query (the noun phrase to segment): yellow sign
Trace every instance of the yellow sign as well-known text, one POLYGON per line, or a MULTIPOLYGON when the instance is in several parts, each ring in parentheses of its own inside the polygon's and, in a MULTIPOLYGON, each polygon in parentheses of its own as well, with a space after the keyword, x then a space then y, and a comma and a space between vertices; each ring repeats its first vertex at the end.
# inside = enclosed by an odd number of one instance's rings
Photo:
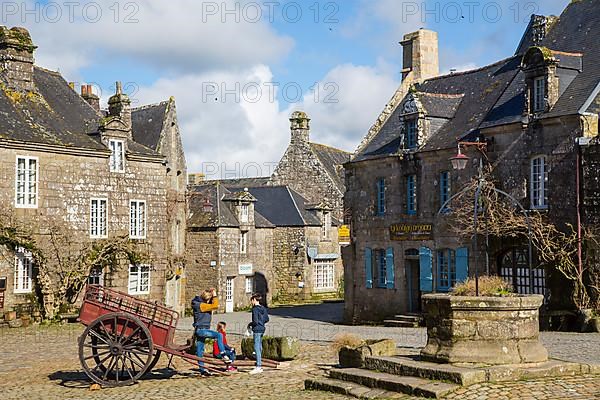
POLYGON ((396 225, 391 225, 389 229, 390 233, 390 240, 402 241, 411 240, 411 241, 428 240, 432 239, 432 224, 394 224, 396 225))
POLYGON ((338 243, 341 245, 349 245, 351 242, 350 233, 350 229, 348 225, 342 225, 342 226, 338 228, 338 243))

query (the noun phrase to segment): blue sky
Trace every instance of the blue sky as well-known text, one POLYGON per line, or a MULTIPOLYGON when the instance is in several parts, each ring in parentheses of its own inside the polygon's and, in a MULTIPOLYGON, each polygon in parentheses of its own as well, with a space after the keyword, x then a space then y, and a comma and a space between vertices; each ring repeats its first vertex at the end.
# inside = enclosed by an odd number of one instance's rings
POLYGON ((37 45, 36 60, 39 65, 62 73, 66 80, 93 84, 104 100, 112 93, 116 79, 122 81, 136 105, 158 102, 175 95, 189 170, 209 172, 219 176, 269 174, 269 167, 279 160, 289 141, 289 114, 296 109, 305 109, 313 118, 311 136, 313 140, 353 151, 399 85, 402 54, 399 42, 404 34, 422 27, 439 32, 441 73, 454 69, 462 70, 484 65, 512 55, 532 13, 558 15, 570 0, 446 1, 351 0, 313 0, 281 1, 219 0, 214 2, 190 0, 83 1, 70 8, 62 0, 29 2, 2 2, 2 24, 26 26, 37 45), (256 173, 243 170, 251 162, 264 168, 256 173), (318 99, 310 90, 319 83, 318 99))

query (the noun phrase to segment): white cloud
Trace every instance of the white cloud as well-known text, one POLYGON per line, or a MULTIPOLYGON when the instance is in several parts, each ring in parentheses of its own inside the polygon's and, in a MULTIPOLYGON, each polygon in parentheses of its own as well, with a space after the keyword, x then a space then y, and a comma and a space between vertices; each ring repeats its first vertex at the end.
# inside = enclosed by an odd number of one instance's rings
POLYGON ((174 73, 202 71, 223 68, 242 68, 260 63, 270 63, 281 59, 289 53, 294 43, 290 37, 278 35, 266 21, 252 22, 250 11, 243 12, 243 3, 235 0, 223 0, 216 2, 206 2, 194 0, 175 0, 163 1, 143 0, 117 3, 113 0, 85 1, 70 9, 60 2, 56 2, 61 14, 59 19, 52 9, 38 5, 38 11, 31 14, 23 14, 25 9, 36 10, 30 0, 24 3, 17 3, 17 13, 4 18, 7 24, 24 26, 29 29, 39 50, 35 53, 38 63, 52 69, 60 68, 62 72, 70 76, 77 76, 81 68, 110 62, 115 59, 125 57, 142 62, 145 66, 174 73), (206 7, 209 3, 223 10, 239 8, 238 15, 212 15, 206 7), (91 22, 97 15, 101 15, 96 22, 91 22))
POLYGON ((200 171, 212 173, 212 177, 220 177, 270 175, 289 143, 289 115, 295 110, 305 110, 311 118, 311 140, 317 142, 352 151, 366 133, 399 84, 394 78, 394 68, 381 60, 376 67, 369 67, 346 64, 335 67, 320 81, 321 93, 317 102, 314 93, 305 94, 303 101, 286 108, 271 96, 269 83, 274 79, 269 67, 261 64, 240 72, 214 72, 202 74, 192 74, 172 79, 161 79, 151 86, 140 88, 139 97, 142 104, 161 101, 173 94, 176 99, 180 128, 182 133, 189 171, 200 171), (248 84, 262 88, 262 95, 256 102, 255 92, 243 88, 248 84), (337 93, 324 91, 325 85, 334 83, 339 88, 337 93), (224 90, 233 91, 237 86, 242 91, 238 103, 233 92, 225 95, 224 90), (212 83, 220 87, 217 94, 212 94, 212 83), (323 101, 328 94, 336 102, 323 101))
POLYGON ((263 64, 245 70, 236 72, 210 72, 202 74, 192 74, 177 78, 159 80, 150 87, 141 87, 139 94, 142 103, 163 101, 169 95, 175 96, 177 107, 180 129, 182 133, 189 171, 213 172, 213 177, 229 177, 240 175, 270 175, 273 167, 272 163, 279 160, 289 140, 289 124, 286 113, 279 110, 279 103, 271 98, 269 82, 274 80, 269 68, 263 64), (259 97, 253 89, 259 87, 263 94, 259 97))
POLYGON ((311 139, 318 142, 331 145, 349 151, 353 151, 377 118, 399 85, 398 74, 391 65, 379 60, 376 67, 359 66, 351 64, 340 65, 331 70, 320 82, 323 94, 333 94, 332 89, 337 89, 337 93, 328 102, 322 95, 317 103, 312 95, 305 96, 302 104, 292 106, 288 112, 302 107, 312 119, 311 131, 311 139), (328 91, 323 87, 327 84, 335 84, 328 91))

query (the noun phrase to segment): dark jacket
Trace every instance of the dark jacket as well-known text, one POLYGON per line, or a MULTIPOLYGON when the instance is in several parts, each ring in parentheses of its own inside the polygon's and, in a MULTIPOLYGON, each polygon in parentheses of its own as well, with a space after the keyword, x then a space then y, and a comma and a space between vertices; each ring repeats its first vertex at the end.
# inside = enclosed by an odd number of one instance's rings
POLYGON ((252 308, 252 321, 251 326, 254 333, 265 333, 265 325, 269 320, 268 311, 263 305, 257 305, 252 308))
POLYGON ((200 296, 196 296, 191 302, 193 311, 194 319, 193 327, 196 329, 210 329, 212 318, 212 311, 207 312, 202 310, 204 308, 210 308, 205 306, 209 303, 206 303, 200 296))

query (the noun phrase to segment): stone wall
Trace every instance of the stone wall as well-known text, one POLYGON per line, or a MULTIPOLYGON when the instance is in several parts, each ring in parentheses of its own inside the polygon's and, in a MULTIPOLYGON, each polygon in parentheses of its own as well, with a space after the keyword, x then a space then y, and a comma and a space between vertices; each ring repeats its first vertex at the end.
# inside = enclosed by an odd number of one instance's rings
MULTIPOLYGON (((437 279, 435 249, 466 247, 469 252, 469 274, 474 275, 475 256, 470 239, 457 237, 447 224, 446 217, 436 215, 441 205, 439 185, 440 172, 450 171, 452 194, 459 192, 477 172, 477 166, 482 155, 473 148, 462 149, 471 159, 465 171, 453 171, 449 159, 457 153, 455 149, 417 153, 414 158, 390 157, 351 164, 347 169, 345 207, 352 210, 352 246, 343 253, 346 271, 346 320, 378 319, 408 311, 407 267, 411 261, 405 257, 405 250, 428 247, 434 251, 433 266, 434 291, 437 279), (395 289, 367 289, 364 257, 365 248, 383 249, 394 248, 395 289), (397 242, 390 240, 389 225, 400 224, 432 224, 433 240, 397 242), (411 216, 406 214, 406 177, 410 174, 417 174, 417 215, 411 216), (382 216, 376 216, 376 180, 386 178, 386 213, 382 216)), ((533 122, 524 131, 519 123, 485 131, 484 136, 490 139, 485 165, 492 163, 497 186, 519 200, 526 209, 530 207, 529 187, 531 158, 537 155, 546 155, 549 172, 549 208, 544 213, 561 228, 565 228, 567 223, 575 224, 576 208, 576 188, 575 184, 576 156, 575 137, 581 134, 580 119, 565 117, 558 119, 533 122)), ((563 289, 566 281, 556 272, 547 268, 547 286, 550 292, 549 305, 554 308, 570 307, 569 297, 563 289)), ((489 252, 489 273, 499 273, 499 258, 503 250, 516 246, 527 246, 527 241, 520 242, 496 240, 492 242, 489 252)), ((480 243, 478 269, 485 274, 485 254, 480 243)), ((594 170, 590 163, 590 171, 594 170)))
MULTIPOLYGON (((20 149, 0 148, 0 203, 3 211, 30 228, 44 253, 54 252, 50 245, 49 234, 51 228, 56 227, 72 235, 72 247, 60 250, 66 254, 76 251, 80 243, 90 243, 90 198, 108 198, 108 237, 129 236, 130 200, 137 199, 146 201, 147 211, 147 238, 136 242, 142 250, 147 250, 151 256, 151 282, 149 295, 140 295, 140 298, 164 301, 165 274, 168 262, 169 247, 166 238, 169 232, 167 214, 168 205, 166 193, 167 184, 165 168, 157 158, 155 162, 127 160, 125 173, 109 173, 108 154, 79 155, 74 151, 70 154, 37 151, 34 145, 20 149), (33 209, 15 208, 15 165, 17 156, 38 157, 39 179, 38 207, 33 209)), ((14 272, 14 257, 0 258, 0 276, 6 276, 8 281, 5 308, 26 301, 26 295, 12 295, 14 272)), ((116 268, 108 268, 104 283, 127 293, 128 267, 125 261, 116 268)))
POLYGON ((306 276, 305 265, 307 265, 306 233, 304 227, 280 227, 275 230, 273 237, 273 267, 275 280, 273 297, 279 302, 304 300, 306 298, 308 287, 299 288, 300 277, 306 276))
POLYGON ((267 295, 266 302, 270 303, 272 295, 272 283, 274 279, 273 264, 273 228, 251 228, 248 232, 247 250, 245 254, 240 254, 240 230, 236 228, 219 228, 219 291, 221 295, 221 311, 225 311, 225 294, 227 277, 233 278, 234 295, 233 302, 234 309, 250 307, 250 297, 255 290, 267 295), (254 286, 251 292, 246 292, 246 277, 254 277, 254 286), (240 265, 252 265, 252 272, 248 274, 240 274, 240 265))
POLYGON ((219 275, 218 262, 218 238, 216 229, 208 230, 192 230, 187 232, 186 241, 186 255, 185 259, 186 269, 186 273, 183 284, 185 288, 185 305, 186 309, 191 309, 191 300, 203 290, 212 287, 218 288, 218 279, 219 275), (210 264, 214 261, 214 265, 210 264))
POLYGON ((317 157, 312 151, 308 141, 297 140, 292 141, 279 163, 272 177, 271 181, 273 185, 287 185, 305 198, 311 203, 315 204, 325 202, 333 208, 336 218, 341 219, 342 213, 343 193, 335 185, 317 157))

